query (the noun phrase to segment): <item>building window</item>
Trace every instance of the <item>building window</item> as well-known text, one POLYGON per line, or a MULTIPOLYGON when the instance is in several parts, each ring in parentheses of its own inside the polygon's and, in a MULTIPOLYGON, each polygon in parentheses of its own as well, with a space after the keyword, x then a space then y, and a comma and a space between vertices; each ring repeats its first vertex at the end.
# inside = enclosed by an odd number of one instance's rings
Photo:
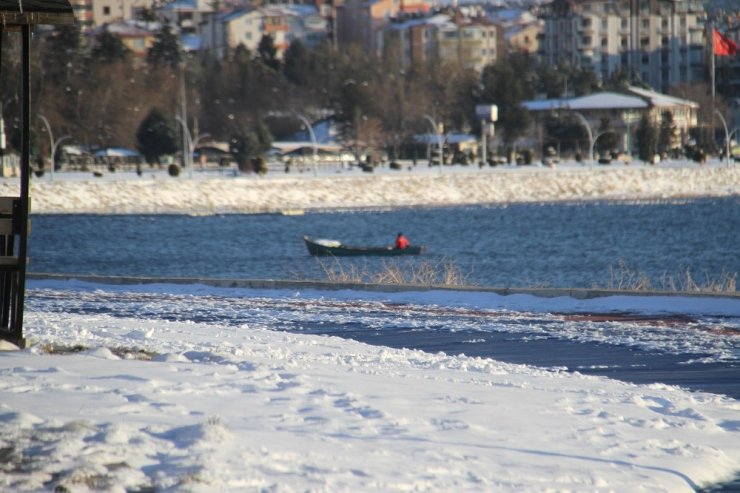
POLYGON ((641 23, 643 29, 648 29, 649 27, 649 19, 643 19, 641 23))
POLYGON ((103 15, 108 16, 111 14, 111 10, 110 6, 104 6, 103 9, 103 15))
POLYGON ((650 59, 649 55, 645 54, 643 54, 642 57, 642 64, 645 65, 649 65, 650 61, 650 59))

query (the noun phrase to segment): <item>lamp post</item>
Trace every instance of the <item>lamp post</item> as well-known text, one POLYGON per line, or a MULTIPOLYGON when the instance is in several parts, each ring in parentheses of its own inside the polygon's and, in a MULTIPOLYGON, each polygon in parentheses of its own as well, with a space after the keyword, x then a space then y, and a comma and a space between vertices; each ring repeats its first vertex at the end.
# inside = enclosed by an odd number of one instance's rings
POLYGON ((579 120, 586 129, 588 134, 589 140, 589 159, 593 165, 593 152, 595 141, 592 130, 589 124, 583 115, 577 112, 574 113, 579 120))
POLYGON ((193 143, 191 135, 186 123, 180 116, 176 116, 176 120, 181 124, 185 138, 185 143, 183 151, 183 160, 184 166, 188 168, 189 177, 192 178, 192 173, 193 169, 192 162, 192 155, 193 143))
POLYGON ((317 176, 317 143, 315 135, 312 126, 306 117, 300 114, 295 116, 302 121, 301 122, 305 125, 310 136, 312 142, 313 152, 313 168, 314 176, 317 176))
POLYGON ((432 125, 433 131, 436 134, 438 146, 439 158, 440 174, 442 173, 443 159, 443 143, 440 131, 438 126, 435 120, 430 116, 425 114, 423 117, 428 120, 431 125, 432 125))
POLYGON ((729 140, 730 136, 726 122, 723 116, 720 111, 715 109, 715 113, 718 115, 722 122, 725 132, 725 145, 726 149, 725 156, 727 164, 729 167, 729 162, 730 144, 729 140))
POLYGON ((47 133, 49 134, 51 151, 50 152, 50 177, 51 181, 54 181, 55 161, 55 156, 58 145, 65 139, 72 138, 68 135, 64 136, 55 141, 50 125, 47 119, 42 115, 38 115, 38 118, 41 119, 45 126, 47 133))

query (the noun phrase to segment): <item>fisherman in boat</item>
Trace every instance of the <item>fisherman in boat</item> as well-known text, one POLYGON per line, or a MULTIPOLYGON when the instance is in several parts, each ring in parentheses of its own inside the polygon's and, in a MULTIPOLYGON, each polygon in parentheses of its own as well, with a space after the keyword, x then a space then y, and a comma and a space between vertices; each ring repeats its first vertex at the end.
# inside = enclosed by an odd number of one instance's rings
POLYGON ((408 247, 410 243, 408 239, 400 232, 399 232, 396 239, 395 244, 395 248, 400 250, 408 247))

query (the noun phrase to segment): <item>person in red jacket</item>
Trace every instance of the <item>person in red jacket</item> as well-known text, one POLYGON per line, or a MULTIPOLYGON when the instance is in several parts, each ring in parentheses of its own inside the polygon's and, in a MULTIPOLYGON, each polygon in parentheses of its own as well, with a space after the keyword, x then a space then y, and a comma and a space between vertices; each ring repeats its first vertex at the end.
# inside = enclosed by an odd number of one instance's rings
POLYGON ((395 244, 395 248, 398 249, 404 249, 408 247, 410 243, 408 239, 401 233, 399 232, 396 239, 395 244))

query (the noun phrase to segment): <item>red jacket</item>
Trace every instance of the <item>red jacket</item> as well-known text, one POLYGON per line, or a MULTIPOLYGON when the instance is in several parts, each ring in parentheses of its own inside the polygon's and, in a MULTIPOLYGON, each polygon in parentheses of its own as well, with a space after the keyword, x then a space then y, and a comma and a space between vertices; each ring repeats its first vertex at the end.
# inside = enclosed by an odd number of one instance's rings
POLYGON ((399 235, 396 240, 395 245, 396 249, 404 249, 408 247, 410 243, 408 239, 402 235, 399 235))

